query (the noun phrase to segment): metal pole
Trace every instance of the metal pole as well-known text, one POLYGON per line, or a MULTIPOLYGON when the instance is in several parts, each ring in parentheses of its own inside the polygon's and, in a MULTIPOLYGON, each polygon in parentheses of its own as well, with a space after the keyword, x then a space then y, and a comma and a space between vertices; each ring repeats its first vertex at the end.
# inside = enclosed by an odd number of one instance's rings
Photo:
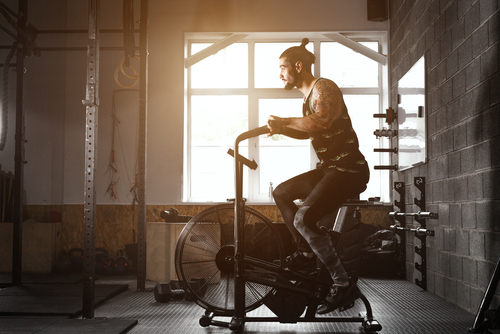
POLYGON ((147 119, 148 97, 148 15, 149 5, 148 0, 141 0, 140 37, 139 48, 140 46, 140 109, 139 128, 138 181, 138 240, 137 273, 137 291, 145 291, 146 271, 146 179, 147 151, 147 119))
POLYGON ((2 25, 0 25, 0 29, 9 35, 16 39, 17 39, 17 35, 12 32, 7 28, 2 25))
MULTIPOLYGON (((80 47, 36 47, 33 49, 35 52, 56 51, 86 51, 88 47, 80 47)), ((100 47, 101 52, 102 51, 121 51, 125 50, 125 47, 100 47)), ((0 50, 10 50, 11 46, 10 46, 2 45, 4 46, 0 46, 0 50)), ((135 49, 139 50, 139 47, 135 49)), ((16 65, 11 65, 14 66, 16 65)))
MULTIPOLYGON (((26 17, 25 15, 26 11, 23 12, 19 11, 19 13, 16 13, 12 10, 6 5, 2 2, 0 0, 0 7, 7 11, 8 12, 13 16, 17 18, 18 18, 19 21, 24 19, 26 23, 26 17)), ((27 4, 27 0, 25 2, 24 0, 19 2, 21 7, 21 2, 23 2, 27 4)), ((27 8, 26 6, 25 8, 27 8)))
MULTIPOLYGON (((40 34, 77 34, 88 33, 88 31, 86 30, 38 30, 37 33, 40 34)), ((101 33, 120 33, 120 34, 124 33, 124 29, 103 29, 98 31, 101 33)), ((139 30, 132 30, 135 32, 139 32, 139 30)))
POLYGON ((234 298, 234 311, 233 316, 229 325, 230 329, 236 332, 243 330, 245 314, 245 282, 243 277, 244 271, 243 265, 244 251, 244 231, 245 205, 243 197, 243 163, 240 159, 239 150, 239 144, 243 135, 239 135, 235 142, 234 149, 235 177, 235 190, 234 213, 234 298))
MULTIPOLYGON (((54 51, 85 51, 88 49, 85 47, 37 47, 33 50, 41 52, 54 51)), ((125 47, 100 47, 101 52, 102 51, 121 51, 125 50, 125 47)))
POLYGON ((243 197, 243 192, 242 188, 243 184, 243 164, 238 158, 238 143, 236 143, 235 148, 235 185, 235 214, 234 233, 235 255, 234 301, 234 326, 239 327, 242 320, 245 316, 245 282, 243 278, 244 271, 243 262, 242 262, 245 254, 244 245, 244 235, 245 203, 243 197))
MULTIPOLYGON (((25 155, 24 145, 25 141, 25 125, 23 96, 24 80, 24 46, 20 41, 17 46, 17 56, 16 60, 17 72, 16 111, 15 157, 14 201, 14 214, 13 237, 12 281, 14 286, 22 284, 22 233, 24 196, 23 191, 25 155)), ((27 0, 19 1, 18 24, 23 30, 26 26, 27 0)), ((21 41, 21 36, 18 34, 18 40, 21 41)))
POLYGON ((486 290, 479 308, 474 321, 473 327, 469 331, 469 333, 477 333, 475 331, 484 320, 484 315, 490 306, 491 302, 493 299, 496 290, 500 281, 500 257, 499 257, 492 276, 486 290))
POLYGON ((88 37, 86 98, 83 102, 86 108, 85 157, 84 212, 84 238, 83 283, 83 306, 82 315, 84 319, 90 319, 94 318, 95 303, 94 304, 95 278, 95 240, 96 206, 95 175, 97 154, 98 115, 99 97, 99 32, 98 28, 99 14, 99 0, 90 0, 89 5, 89 20, 88 37))

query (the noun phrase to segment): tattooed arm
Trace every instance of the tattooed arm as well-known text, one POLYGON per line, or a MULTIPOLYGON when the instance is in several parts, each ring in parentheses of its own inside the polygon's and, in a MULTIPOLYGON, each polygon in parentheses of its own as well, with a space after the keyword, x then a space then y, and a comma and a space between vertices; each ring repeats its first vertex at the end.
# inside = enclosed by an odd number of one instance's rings
POLYGON ((311 98, 311 102, 314 113, 301 118, 282 118, 271 116, 270 119, 277 121, 278 126, 272 128, 278 130, 273 133, 283 133, 286 128, 306 133, 322 131, 329 128, 333 122, 335 120, 340 117, 345 107, 340 89, 338 87, 335 83, 329 80, 321 80, 316 83, 313 89, 311 98))

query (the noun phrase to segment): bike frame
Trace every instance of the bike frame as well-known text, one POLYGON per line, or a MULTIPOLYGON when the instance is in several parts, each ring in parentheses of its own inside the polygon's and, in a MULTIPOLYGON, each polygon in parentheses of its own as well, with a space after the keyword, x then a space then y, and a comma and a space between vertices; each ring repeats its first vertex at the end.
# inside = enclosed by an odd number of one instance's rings
MULTIPOLYGON (((235 275, 234 290, 234 314, 228 326, 231 330, 238 331, 242 330, 245 322, 277 322, 281 319, 277 317, 246 317, 245 302, 245 282, 249 281, 277 288, 283 288, 300 293, 316 301, 315 305, 308 305, 305 316, 297 319, 297 322, 359 322, 366 326, 378 329, 380 325, 373 319, 372 310, 369 302, 363 294, 359 297, 365 305, 366 311, 366 316, 350 317, 315 317, 317 307, 321 297, 321 292, 303 288, 295 285, 269 281, 245 275, 244 268, 245 263, 250 264, 277 274, 289 280, 296 281, 305 281, 313 283, 319 286, 324 284, 321 279, 321 274, 316 278, 286 269, 284 269, 280 266, 253 258, 245 256, 244 242, 243 241, 245 237, 244 233, 245 203, 243 196, 243 167, 245 165, 254 170, 257 168, 257 162, 249 160, 239 154, 239 144, 244 140, 268 133, 270 132, 267 126, 263 126, 240 134, 235 141, 234 152, 228 152, 235 158, 235 190, 234 211, 235 215, 234 236, 234 245, 235 249, 234 258, 235 275)), ((220 325, 223 323, 214 321, 211 323, 220 325)))

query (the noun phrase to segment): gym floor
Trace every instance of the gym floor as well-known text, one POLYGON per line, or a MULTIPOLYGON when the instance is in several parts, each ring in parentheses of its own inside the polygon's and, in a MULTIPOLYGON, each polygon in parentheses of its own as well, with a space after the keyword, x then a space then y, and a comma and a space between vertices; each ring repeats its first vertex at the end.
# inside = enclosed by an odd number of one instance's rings
MULTIPOLYGON (((35 313, 13 311, 13 305, 29 302, 25 295, 7 296, 10 288, 0 289, 0 334, 9 333, 55 333, 173 333, 206 334, 231 333, 230 329, 215 326, 201 327, 198 322, 205 309, 192 302, 172 299, 169 303, 159 303, 155 301, 153 292, 137 292, 135 275, 122 277, 110 276, 98 280, 96 285, 108 285, 110 290, 106 296, 102 296, 95 310, 95 319, 85 321, 78 316, 70 316, 56 311, 35 313)), ((366 278, 360 278, 359 287, 371 303, 375 319, 384 327, 379 333, 396 334, 415 334, 419 333, 440 334, 455 334, 466 333, 468 328, 472 326, 475 316, 431 293, 424 291, 414 284, 403 280, 366 278)), ((245 333, 284 333, 288 334, 301 333, 363 333, 359 323, 330 323, 326 322, 286 324, 260 322, 245 324, 245 333)), ((363 304, 358 300, 353 308, 341 313, 334 312, 327 316, 357 316, 359 312, 365 312, 363 304)), ((55 296, 56 290, 51 294, 48 288, 39 283, 39 288, 47 296, 43 298, 50 305, 58 305, 60 296, 55 296)), ((256 317, 274 316, 264 305, 247 315, 256 317)), ((146 288, 153 288, 156 282, 147 282, 146 288)), ((217 318, 221 321, 228 321, 228 318, 217 318)), ((81 299, 76 301, 80 309, 81 299)))

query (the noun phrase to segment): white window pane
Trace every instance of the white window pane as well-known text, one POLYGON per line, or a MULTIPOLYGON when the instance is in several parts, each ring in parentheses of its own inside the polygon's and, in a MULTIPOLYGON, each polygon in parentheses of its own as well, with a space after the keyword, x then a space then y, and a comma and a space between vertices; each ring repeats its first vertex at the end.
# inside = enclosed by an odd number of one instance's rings
MULTIPOLYGON (((378 63, 336 42, 321 42, 321 76, 327 78, 332 79, 340 87, 378 87, 378 63)), ((378 42, 361 42, 361 44, 373 50, 378 52, 378 42)))
POLYGON ((275 188, 281 183, 297 175, 304 173, 310 169, 310 150, 309 146, 304 147, 302 146, 266 146, 260 148, 260 181, 259 194, 267 194, 269 191, 270 183, 275 188))
MULTIPOLYGON (((274 187, 286 180, 301 173, 306 172, 310 167, 310 140, 298 140, 280 135, 275 135, 271 137, 259 137, 259 158, 260 180, 259 194, 268 194, 270 183, 272 183, 274 187)), ((259 124, 265 124, 270 114, 281 117, 302 117, 302 99, 261 99, 259 102, 259 124)))
POLYGON ((248 96, 230 96, 216 95, 210 96, 192 96, 191 103, 191 145, 233 145, 236 136, 242 132, 248 130, 248 96))
MULTIPOLYGON (((370 197, 382 197, 386 192, 381 189, 381 181, 384 177, 383 173, 388 173, 388 171, 378 170, 374 170, 374 165, 381 165, 380 154, 372 150, 379 147, 379 141, 373 133, 376 129, 380 128, 379 119, 371 115, 379 113, 379 95, 344 95, 344 99, 352 122, 353 127, 358 137, 361 152, 365 157, 370 167, 370 179, 366 191, 361 195, 361 199, 367 199, 370 197)), ((383 184, 384 188, 390 186, 383 184)))
MULTIPOLYGON (((248 88, 248 45, 245 43, 235 43, 225 48, 214 55, 210 56, 199 62, 191 66, 191 88, 248 88)), ((193 43, 191 46, 191 55, 213 44, 207 43, 193 43)))
MULTIPOLYGON (((233 147, 237 136, 248 129, 248 96, 192 96, 191 101, 191 158, 190 162, 191 190, 191 199, 215 201, 224 201, 228 198, 234 197, 234 159, 227 154, 228 149, 233 147)), ((246 155, 248 151, 247 146, 241 145, 239 153, 246 155)))
MULTIPOLYGON (((283 88, 283 84, 279 77, 279 57, 285 50, 293 46, 299 46, 300 42, 296 43, 255 43, 255 88, 283 88)), ((309 43, 306 47, 310 52, 314 52, 314 43, 309 43)), ((312 69, 314 72, 314 64, 312 69)))
MULTIPOLYGON (((230 198, 235 198, 234 167, 234 159, 226 153, 230 147, 191 147, 191 200, 196 201, 202 201, 223 202, 230 198)), ((244 173, 244 183, 243 187, 244 193, 243 197, 248 197, 248 179, 246 171, 244 173)), ((247 157, 248 147, 241 145, 239 153, 247 157)))

